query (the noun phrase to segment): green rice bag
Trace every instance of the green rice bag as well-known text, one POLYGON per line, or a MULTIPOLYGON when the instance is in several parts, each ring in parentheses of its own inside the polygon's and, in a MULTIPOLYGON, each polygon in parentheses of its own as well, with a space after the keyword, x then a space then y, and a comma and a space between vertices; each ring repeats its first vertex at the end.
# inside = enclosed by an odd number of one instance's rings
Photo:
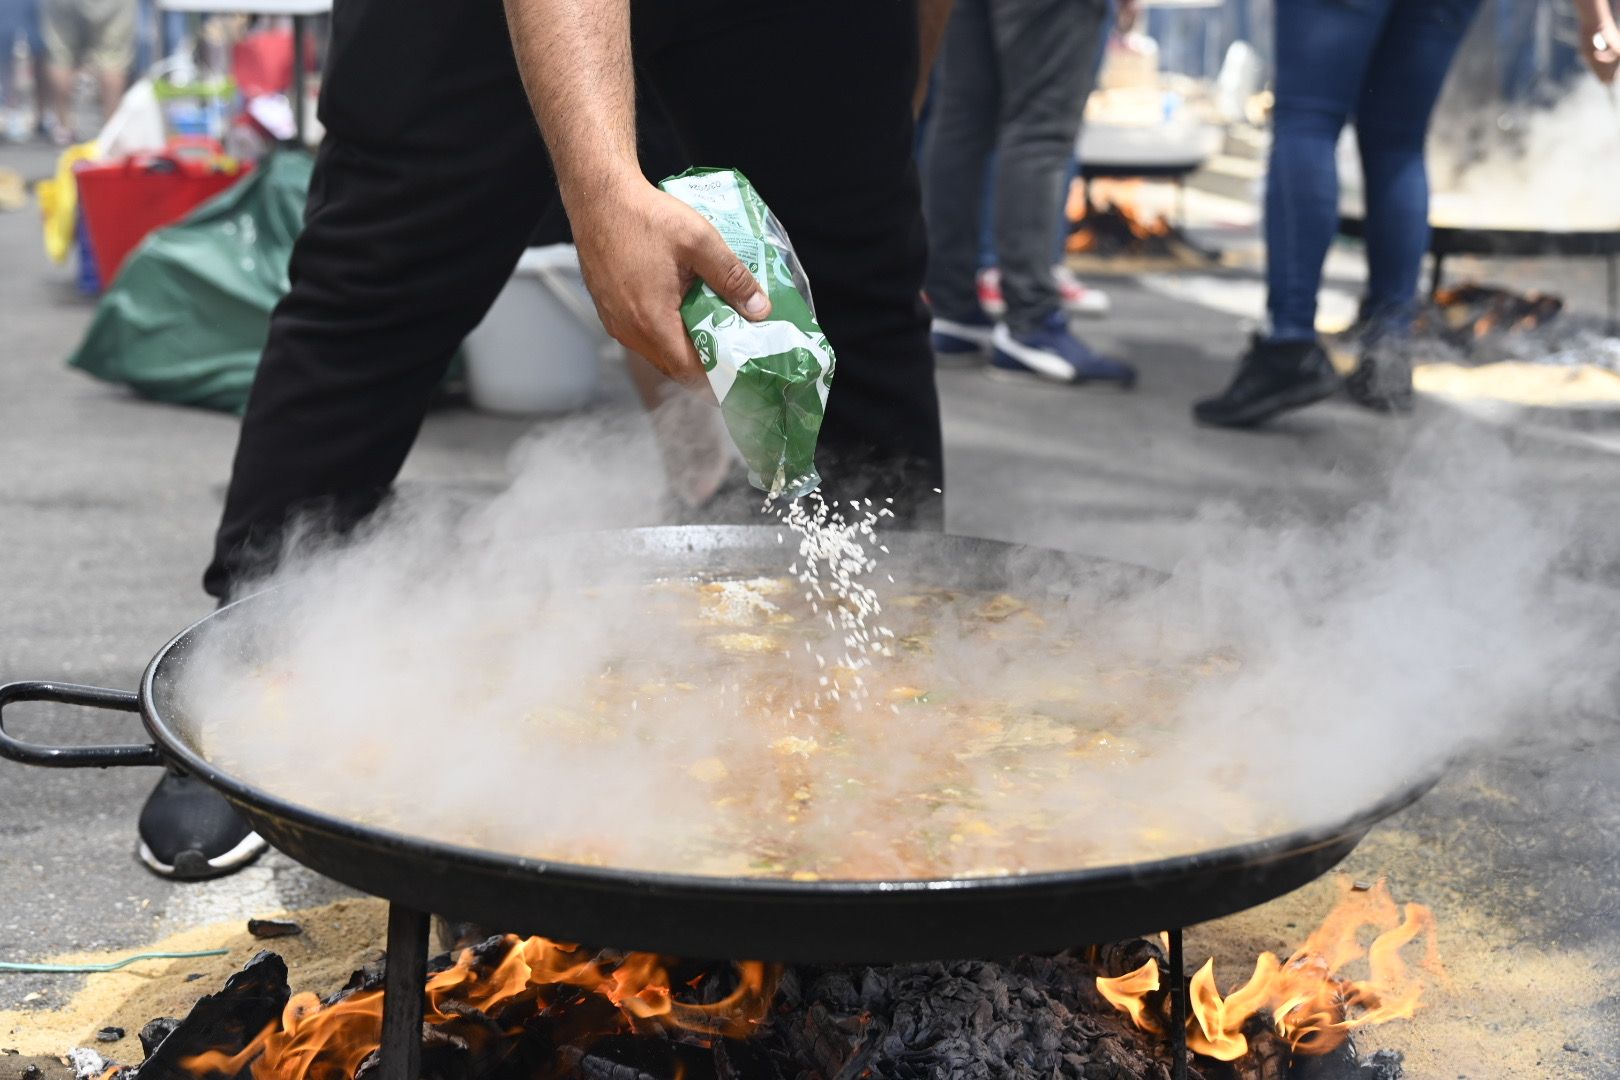
POLYGON ((731 436, 749 470, 750 483, 774 496, 799 497, 820 485, 813 459, 835 364, 835 356, 815 318, 808 281, 783 228, 745 177, 731 169, 694 169, 661 181, 660 188, 691 206, 709 220, 767 292, 772 308, 769 319, 750 323, 702 281, 696 283, 680 305, 684 324, 701 360, 731 436))

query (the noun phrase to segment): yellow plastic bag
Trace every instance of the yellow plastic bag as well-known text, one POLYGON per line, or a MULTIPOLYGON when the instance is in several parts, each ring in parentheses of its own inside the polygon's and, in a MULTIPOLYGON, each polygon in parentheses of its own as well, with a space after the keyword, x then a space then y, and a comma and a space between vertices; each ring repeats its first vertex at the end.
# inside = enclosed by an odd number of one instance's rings
POLYGON ((54 178, 40 181, 36 187, 43 219, 44 245, 48 257, 55 263, 65 263, 74 246, 77 217, 77 188, 73 168, 80 161, 95 160, 98 156, 98 144, 94 141, 68 146, 59 158, 54 178))

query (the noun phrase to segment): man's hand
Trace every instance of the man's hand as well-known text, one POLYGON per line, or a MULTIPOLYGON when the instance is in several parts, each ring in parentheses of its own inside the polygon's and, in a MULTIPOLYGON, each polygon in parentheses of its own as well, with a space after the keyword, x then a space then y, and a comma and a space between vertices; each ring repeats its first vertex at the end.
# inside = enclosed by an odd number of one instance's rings
POLYGON ((1582 56, 1590 70, 1604 84, 1612 84, 1620 65, 1620 29, 1612 20, 1588 33, 1582 33, 1582 56))
POLYGON ((749 319, 768 316, 768 298, 712 226, 695 211, 646 182, 637 166, 628 0, 505 0, 508 23, 523 80, 551 155, 561 195, 572 225, 585 280, 608 333, 671 377, 686 383, 704 383, 704 374, 679 316, 679 304, 694 280, 701 278, 749 319))
POLYGON ((1604 84, 1613 84, 1620 61, 1620 27, 1617 27, 1609 0, 1576 0, 1579 46, 1582 57, 1593 74, 1604 84))
POLYGON ((680 302, 696 280, 701 279, 745 317, 755 321, 767 317, 771 307, 763 289, 708 221, 693 209, 637 176, 616 186, 595 190, 582 204, 570 207, 574 236, 585 280, 607 332, 630 350, 647 358, 669 377, 688 385, 704 385, 706 377, 679 315, 680 302))

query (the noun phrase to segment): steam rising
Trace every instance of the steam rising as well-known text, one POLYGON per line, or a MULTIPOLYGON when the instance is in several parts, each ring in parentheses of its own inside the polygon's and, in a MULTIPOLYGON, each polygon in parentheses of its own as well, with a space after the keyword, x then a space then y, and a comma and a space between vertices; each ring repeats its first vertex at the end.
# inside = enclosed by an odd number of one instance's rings
MULTIPOLYGON (((184 725, 206 754, 246 780, 323 811, 494 850, 694 873, 786 873, 794 867, 762 866, 757 851, 726 852, 738 819, 779 822, 785 789, 815 792, 793 834, 859 876, 905 876, 914 801, 950 767, 978 786, 972 810, 993 832, 1038 819, 1053 834, 1015 852, 954 835, 929 865, 946 874, 1051 869, 1169 855, 1338 821, 1418 781, 1470 747, 1589 708, 1610 688, 1596 664, 1612 606, 1570 573, 1578 532, 1526 491, 1509 450, 1480 432, 1441 429, 1414 440, 1382 497, 1329 524, 1208 507, 1172 578, 1152 585, 1128 567, 1077 584, 1037 557, 1008 563, 1029 573, 1010 590, 1042 601, 1044 645, 991 648, 964 620, 935 625, 928 678, 960 699, 1009 700, 1009 714, 1029 715, 1030 699, 1059 699, 1110 718, 1108 736, 1136 749, 1100 760, 1025 754, 1029 782, 1003 775, 995 755, 967 759, 919 714, 866 714, 857 755, 782 752, 826 733, 784 708, 759 711, 716 669, 712 643, 701 624, 648 614, 645 565, 613 557, 612 542, 547 539, 548 532, 645 524, 662 488, 645 449, 616 431, 554 435, 532 445, 510 490, 463 517, 424 505, 397 507, 343 546, 301 546, 275 577, 276 592, 247 605, 194 654, 181 700, 184 725), (592 712, 604 671, 632 689, 675 668, 691 678, 592 712), (1202 671, 1169 695, 1154 680, 1163 672, 1202 671), (1035 779, 1048 762, 1070 771, 1035 779)), ((885 601, 960 568, 898 557, 881 557, 871 582, 885 601)), ((762 668, 800 685, 817 683, 815 649, 796 647, 761 659, 762 668)), ((794 548, 769 544, 764 569, 786 577, 794 548)), ((715 563, 714 576, 762 570, 715 563)))
POLYGON ((1434 189, 1431 218, 1436 224, 1544 230, 1597 231, 1620 228, 1620 206, 1614 197, 1613 178, 1620 173, 1620 101, 1615 90, 1583 75, 1556 103, 1544 108, 1503 112, 1500 106, 1438 122, 1430 143, 1430 171, 1434 189))

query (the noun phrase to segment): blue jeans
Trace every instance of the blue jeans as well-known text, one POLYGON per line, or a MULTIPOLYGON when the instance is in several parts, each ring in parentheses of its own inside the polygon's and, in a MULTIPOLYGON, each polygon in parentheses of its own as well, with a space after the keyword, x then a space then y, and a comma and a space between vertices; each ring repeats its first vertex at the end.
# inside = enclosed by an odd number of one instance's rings
POLYGON ((1422 258, 1428 247, 1428 183, 1423 151, 1429 121, 1447 70, 1481 0, 1276 0, 1275 124, 1264 204, 1270 334, 1273 340, 1312 340, 1323 264, 1337 227, 1339 191, 1334 149, 1344 124, 1354 116, 1364 176, 1368 273, 1367 316, 1394 329, 1408 328, 1414 309, 1422 258))

